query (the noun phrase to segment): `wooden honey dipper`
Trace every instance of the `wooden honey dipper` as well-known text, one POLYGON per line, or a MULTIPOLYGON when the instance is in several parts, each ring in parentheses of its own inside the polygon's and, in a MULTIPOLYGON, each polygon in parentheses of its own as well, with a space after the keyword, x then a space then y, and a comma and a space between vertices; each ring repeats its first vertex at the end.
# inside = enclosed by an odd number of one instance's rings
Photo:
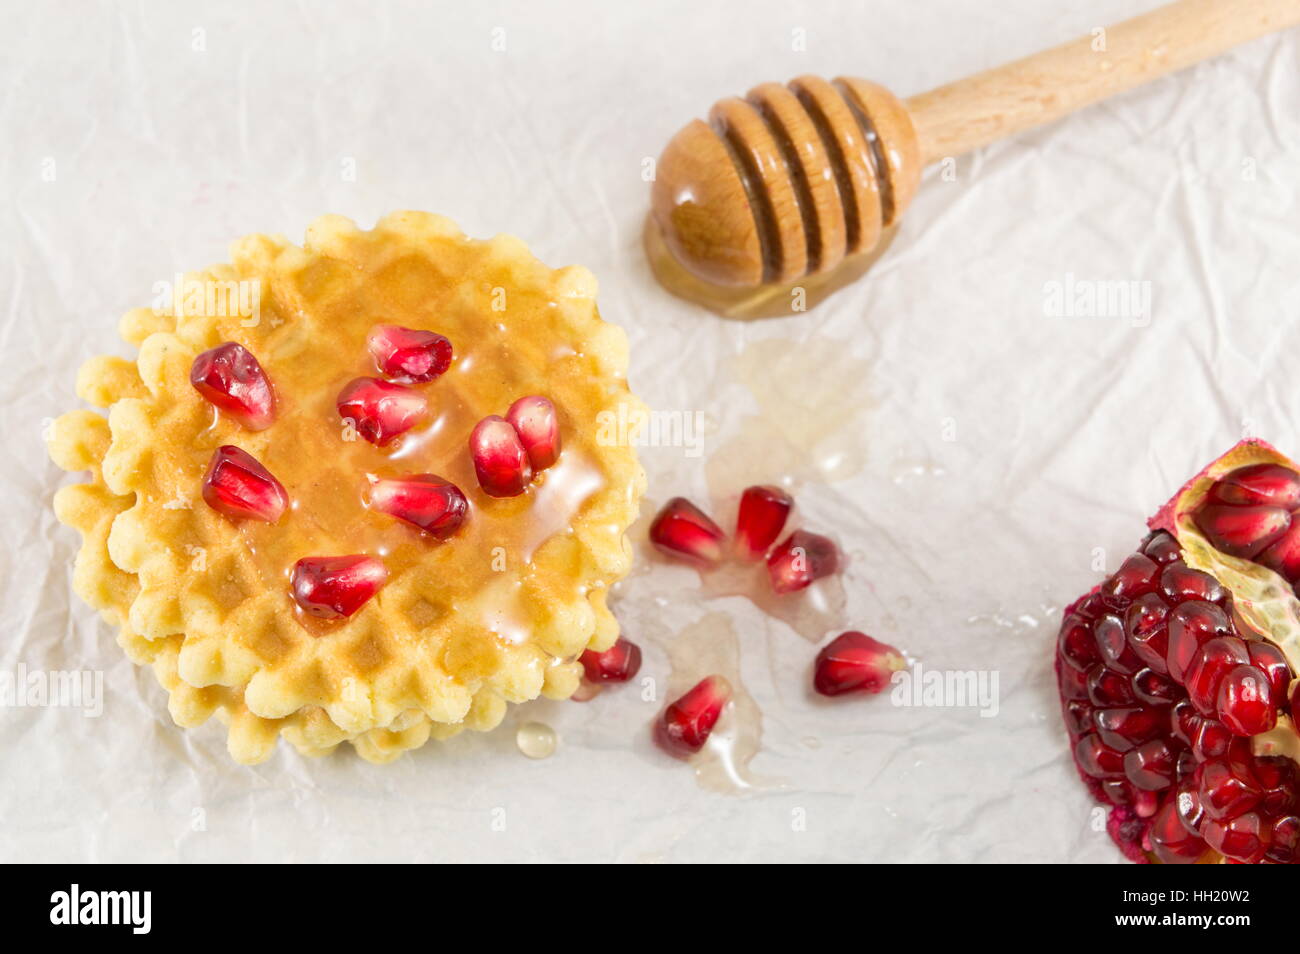
POLYGON ((1240 43, 1300 23, 1300 0, 1181 0, 1058 47, 902 101, 881 86, 861 79, 802 76, 785 85, 764 82, 742 98, 723 99, 710 110, 708 122, 694 120, 671 139, 658 162, 644 238, 655 275, 673 292, 734 318, 791 313, 794 289, 802 289, 806 307, 862 274, 887 245, 899 218, 914 196, 924 166, 961 154, 1024 129, 1047 123, 1099 100, 1220 53, 1240 43))

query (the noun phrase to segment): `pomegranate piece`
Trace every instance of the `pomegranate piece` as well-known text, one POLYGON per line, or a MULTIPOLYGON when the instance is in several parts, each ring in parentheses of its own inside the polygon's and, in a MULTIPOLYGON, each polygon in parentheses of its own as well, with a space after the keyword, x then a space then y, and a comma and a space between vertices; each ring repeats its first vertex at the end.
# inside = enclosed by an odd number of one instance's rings
POLYGON ((838 570, 840 560, 837 545, 827 537, 802 530, 797 530, 768 554, 767 567, 773 591, 778 594, 786 594, 804 589, 817 580, 833 574, 838 570))
POLYGON ((463 523, 468 511, 468 503, 464 493, 453 483, 435 474, 418 474, 396 479, 372 479, 368 503, 371 509, 391 515, 409 523, 439 540, 444 540, 454 535, 463 523))
POLYGON ((893 673, 906 668, 907 662, 898 650, 859 631, 848 631, 837 637, 817 654, 814 669, 814 688, 820 695, 835 696, 851 692, 879 693, 889 685, 893 673))
POLYGON ((445 336, 433 332, 407 328, 401 326, 380 324, 373 327, 367 337, 367 347, 378 371, 387 378, 404 383, 425 383, 435 379, 447 371, 453 358, 453 346, 445 336))
POLYGON ((762 560, 777 540, 793 507, 793 498, 782 490, 771 486, 751 486, 743 492, 739 507, 734 542, 736 554, 744 560, 753 561, 762 560))
POLYGON ((1235 735, 1247 737, 1271 730, 1277 724, 1277 708, 1273 702, 1269 678, 1264 672, 1252 665, 1237 665, 1222 678, 1217 693, 1216 708, 1220 721, 1235 735))
POLYGON ((558 417, 554 404, 546 397, 534 395, 517 399, 508 410, 506 419, 515 430, 527 454, 529 462, 534 472, 540 472, 552 466, 559 458, 561 446, 558 417))
POLYGON ((202 498, 213 509, 233 519, 249 519, 273 523, 278 521, 290 502, 284 487, 257 459, 240 448, 232 445, 221 445, 213 454, 202 484, 202 498))
POLYGON ((532 467, 527 452, 516 430, 509 422, 497 415, 491 415, 481 420, 475 427, 469 439, 469 448, 480 487, 490 496, 500 498, 518 496, 526 490, 533 477, 532 467))
POLYGON ((419 423, 427 415, 428 403, 424 395, 410 388, 371 377, 360 377, 349 382, 340 392, 337 399, 338 414, 344 419, 352 421, 358 433, 369 442, 378 446, 384 446, 419 423))
POLYGON ((655 739, 668 753, 678 758, 688 758, 702 749, 731 698, 731 687, 723 677, 714 675, 707 677, 666 708, 656 725, 655 739))
POLYGON ((272 425, 275 415, 275 398, 271 383, 256 358, 241 345, 235 342, 227 342, 200 354, 193 360, 190 376, 191 383, 203 398, 236 420, 248 430, 260 431, 272 425))
POLYGON ((349 617, 359 610, 387 581, 387 570, 382 560, 365 555, 348 555, 333 557, 310 557, 301 559, 293 566, 291 586, 294 599, 304 612, 315 617, 326 619, 341 619, 349 617))
POLYGON ((703 566, 715 566, 722 559, 722 545, 725 535, 715 522, 684 497, 674 497, 663 506, 650 526, 649 538, 656 548, 667 555, 703 566))
POLYGON ((587 680, 596 683, 619 683, 631 680, 639 672, 642 661, 642 654, 638 645, 620 636, 613 646, 603 652, 597 652, 589 649, 582 653, 580 658, 587 680))

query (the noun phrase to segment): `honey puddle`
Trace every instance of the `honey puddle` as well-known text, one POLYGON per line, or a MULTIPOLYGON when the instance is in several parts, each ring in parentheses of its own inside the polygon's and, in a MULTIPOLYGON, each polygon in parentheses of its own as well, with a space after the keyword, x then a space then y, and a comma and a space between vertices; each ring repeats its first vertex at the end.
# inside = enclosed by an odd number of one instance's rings
POLYGON ((741 681, 739 640, 729 617, 722 612, 713 612, 687 627, 670 640, 667 649, 671 667, 665 703, 678 698, 707 676, 722 676, 731 685, 732 697, 702 750, 688 760, 700 785, 708 790, 728 794, 747 794, 784 787, 783 780, 759 777, 750 770, 750 763, 761 747, 762 729, 762 712, 741 681))

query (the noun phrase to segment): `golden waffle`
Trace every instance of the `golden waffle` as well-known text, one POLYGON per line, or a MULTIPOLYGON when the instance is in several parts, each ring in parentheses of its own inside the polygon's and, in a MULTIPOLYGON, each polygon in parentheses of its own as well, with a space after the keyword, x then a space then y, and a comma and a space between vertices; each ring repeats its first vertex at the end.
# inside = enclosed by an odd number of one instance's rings
POLYGON ((322 754, 349 740, 365 758, 378 762, 465 727, 486 730, 501 722, 507 702, 568 697, 579 681, 578 653, 613 644, 618 626, 605 604, 609 586, 628 571, 632 553, 624 533, 636 514, 645 479, 630 441, 598 440, 600 412, 637 416, 640 405, 626 388, 627 344, 622 330, 599 319, 592 275, 577 266, 553 271, 535 260, 516 238, 469 241, 446 218, 404 211, 387 217, 368 233, 332 215, 314 222, 301 249, 278 237, 252 235, 232 246, 233 263, 187 275, 177 291, 254 283, 261 291, 257 316, 186 300, 170 310, 137 309, 124 316, 121 333, 140 350, 137 360, 92 358, 78 376, 78 394, 109 412, 74 411, 56 420, 50 439, 51 456, 64 469, 91 471, 91 482, 63 488, 55 498, 56 514, 84 536, 73 580, 78 593, 120 629, 119 641, 133 661, 153 664, 177 724, 193 727, 214 714, 229 724, 230 753, 242 763, 265 759, 280 733, 306 754, 322 754), (344 382, 374 372, 364 341, 379 322, 432 330, 449 337, 457 350, 452 369, 427 387, 432 421, 385 448, 347 438, 333 402, 344 382), (532 393, 549 396, 558 409, 564 447, 560 460, 519 497, 494 499, 480 492, 465 441, 475 422, 532 393), (391 576, 380 592, 348 620, 325 623, 300 615, 289 594, 288 571, 300 556, 382 551, 391 576), (196 354, 234 340, 256 355, 277 391, 277 422, 255 434, 217 411, 191 387, 188 371, 196 354), (437 544, 360 502, 367 476, 433 471, 456 482, 470 500, 471 516, 453 539, 437 544), (221 444, 235 444, 257 457, 286 486, 294 507, 276 524, 231 521, 206 506, 200 492, 208 460, 221 444))

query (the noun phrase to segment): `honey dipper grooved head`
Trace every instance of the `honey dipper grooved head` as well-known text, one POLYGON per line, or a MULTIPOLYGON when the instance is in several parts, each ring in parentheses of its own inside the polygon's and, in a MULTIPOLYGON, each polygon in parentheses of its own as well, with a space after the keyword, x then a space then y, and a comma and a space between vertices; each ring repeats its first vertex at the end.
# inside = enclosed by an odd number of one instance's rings
POLYGON ((882 87, 863 80, 842 77, 831 82, 804 75, 785 85, 766 83, 753 88, 744 99, 732 97, 716 103, 705 122, 694 119, 669 142, 660 159, 652 192, 652 214, 673 257, 692 274, 713 284, 736 287, 789 282, 832 269, 847 257, 870 251, 910 202, 919 180, 921 164, 916 132, 903 103, 882 87))

